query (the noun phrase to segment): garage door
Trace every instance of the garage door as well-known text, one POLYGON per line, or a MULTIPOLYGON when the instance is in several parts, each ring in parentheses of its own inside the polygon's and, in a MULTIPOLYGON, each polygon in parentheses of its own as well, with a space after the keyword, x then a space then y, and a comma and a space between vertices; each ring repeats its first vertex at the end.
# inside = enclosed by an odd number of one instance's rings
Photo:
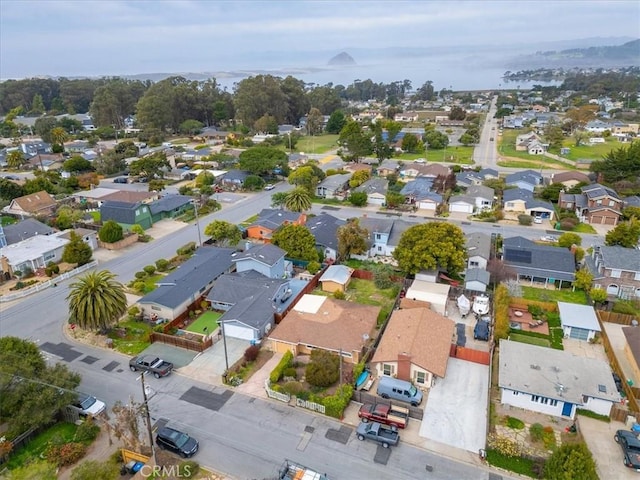
POLYGON ((473 209, 473 207, 469 205, 463 204, 450 204, 449 209, 450 212, 472 213, 473 209))
POLYGON ((615 225, 616 223, 616 218, 614 217, 604 217, 605 224, 608 225, 615 225))
POLYGON ((225 336, 234 338, 243 339, 249 341, 254 339, 254 330, 250 328, 237 325, 229 325, 225 324, 224 329, 225 336))
POLYGON ((570 333, 569 338, 581 340, 588 340, 589 334, 589 330, 587 329, 572 327, 570 333))
POLYGON ((603 217, 599 215, 592 215, 590 219, 590 223, 595 224, 603 224, 603 217))

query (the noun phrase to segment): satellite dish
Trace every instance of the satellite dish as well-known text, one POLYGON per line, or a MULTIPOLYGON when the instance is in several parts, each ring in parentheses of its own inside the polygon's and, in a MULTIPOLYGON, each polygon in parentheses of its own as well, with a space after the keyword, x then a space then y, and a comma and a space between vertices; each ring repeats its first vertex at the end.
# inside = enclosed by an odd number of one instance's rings
POLYGON ((631 322, 631 325, 635 327, 638 326, 638 321, 635 319, 634 318, 631 322))

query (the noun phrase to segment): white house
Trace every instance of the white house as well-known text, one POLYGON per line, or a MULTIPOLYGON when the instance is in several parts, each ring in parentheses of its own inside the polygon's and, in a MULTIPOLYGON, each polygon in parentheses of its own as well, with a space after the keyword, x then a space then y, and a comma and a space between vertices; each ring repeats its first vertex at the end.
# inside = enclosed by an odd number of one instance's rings
POLYGON ((451 212, 466 213, 470 214, 474 212, 475 206, 475 198, 468 195, 455 195, 450 198, 449 203, 449 211, 451 212))
POLYGON ((581 340, 592 340, 601 329, 594 309, 590 306, 562 302, 558 302, 558 306, 563 333, 565 338, 569 338, 581 340))
POLYGON ((406 292, 405 297, 409 299, 421 301, 429 303, 432 310, 442 315, 447 316, 446 308, 450 285, 442 283, 436 283, 429 281, 421 280, 416 278, 406 292))
POLYGON ((499 386, 501 393, 501 403, 553 416, 574 418, 578 408, 588 410, 598 414, 608 416, 613 405, 621 400, 614 381, 611 370, 608 364, 602 360, 575 355, 564 351, 502 339, 500 343, 499 374, 499 386))
POLYGON ((23 272, 29 268, 33 273, 39 268, 45 268, 49 262, 57 263, 61 261, 64 248, 69 242, 69 240, 60 236, 52 235, 37 235, 22 241, 0 248, 0 258, 4 257, 12 273, 23 272))
POLYGON ((470 269, 478 268, 483 270, 487 268, 487 265, 490 258, 491 250, 491 237, 485 233, 479 232, 473 232, 466 235, 467 259, 467 268, 470 269))

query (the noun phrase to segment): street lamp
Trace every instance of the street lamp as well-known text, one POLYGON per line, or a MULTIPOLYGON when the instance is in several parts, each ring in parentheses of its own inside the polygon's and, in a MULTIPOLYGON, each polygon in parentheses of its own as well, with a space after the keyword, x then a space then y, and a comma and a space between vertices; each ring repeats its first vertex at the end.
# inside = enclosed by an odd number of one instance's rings
POLYGON ((192 201, 192 203, 194 207, 196 220, 196 224, 198 237, 198 246, 202 246, 201 234, 200 230, 199 219, 198 210, 196 201, 192 201))

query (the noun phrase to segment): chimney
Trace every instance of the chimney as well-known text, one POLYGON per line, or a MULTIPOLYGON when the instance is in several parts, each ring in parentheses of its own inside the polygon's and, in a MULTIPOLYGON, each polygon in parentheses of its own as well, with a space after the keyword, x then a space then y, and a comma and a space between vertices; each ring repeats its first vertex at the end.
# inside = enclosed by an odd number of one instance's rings
POLYGON ((402 380, 411 381, 411 355, 404 353, 399 353, 397 363, 398 363, 397 374, 397 378, 402 380))

